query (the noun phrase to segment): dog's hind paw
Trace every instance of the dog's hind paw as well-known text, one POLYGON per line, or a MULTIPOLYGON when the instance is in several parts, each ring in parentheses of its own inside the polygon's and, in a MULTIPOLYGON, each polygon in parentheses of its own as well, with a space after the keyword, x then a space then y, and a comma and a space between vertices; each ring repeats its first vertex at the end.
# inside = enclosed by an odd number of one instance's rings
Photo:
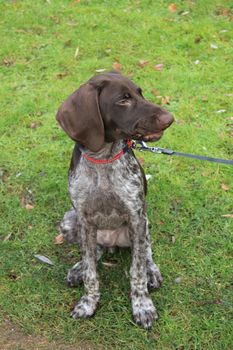
POLYGON ((68 272, 66 279, 66 282, 69 287, 76 287, 83 283, 83 265, 82 261, 80 261, 74 265, 68 272))
POLYGON ((160 272, 159 268, 153 263, 154 264, 150 264, 147 268, 147 285, 149 290, 156 289, 157 289, 161 286, 163 279, 160 272))

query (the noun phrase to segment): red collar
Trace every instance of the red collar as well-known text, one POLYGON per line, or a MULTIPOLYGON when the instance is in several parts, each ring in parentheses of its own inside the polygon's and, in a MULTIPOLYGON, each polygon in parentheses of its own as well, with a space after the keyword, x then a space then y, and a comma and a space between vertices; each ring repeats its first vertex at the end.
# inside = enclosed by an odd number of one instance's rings
POLYGON ((112 158, 108 159, 96 159, 89 156, 85 153, 82 153, 82 156, 89 161, 96 164, 106 164, 111 163, 118 159, 123 155, 131 148, 133 147, 133 141, 131 140, 127 140, 126 142, 126 146, 117 154, 112 158))

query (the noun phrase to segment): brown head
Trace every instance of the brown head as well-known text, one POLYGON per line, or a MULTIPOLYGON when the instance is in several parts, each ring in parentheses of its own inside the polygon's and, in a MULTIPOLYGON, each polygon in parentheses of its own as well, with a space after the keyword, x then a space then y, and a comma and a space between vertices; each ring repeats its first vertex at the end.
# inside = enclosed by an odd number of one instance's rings
POLYGON ((87 148, 95 152, 99 151, 105 142, 113 142, 120 139, 131 139, 149 141, 156 141, 161 138, 163 131, 171 125, 173 118, 171 114, 159 106, 144 99, 141 89, 130 80, 118 73, 113 72, 95 76, 83 85, 64 101, 57 113, 57 120, 66 133, 74 140, 81 143, 87 148))

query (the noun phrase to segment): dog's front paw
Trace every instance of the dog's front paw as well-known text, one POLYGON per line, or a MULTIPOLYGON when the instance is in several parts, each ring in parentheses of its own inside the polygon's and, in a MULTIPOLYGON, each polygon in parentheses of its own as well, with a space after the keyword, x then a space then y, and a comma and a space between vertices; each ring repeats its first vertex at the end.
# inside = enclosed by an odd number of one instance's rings
POLYGON ((76 263, 68 272, 66 279, 66 282, 69 287, 76 287, 83 283, 83 264, 81 260, 80 262, 76 263))
POLYGON ((158 316, 155 308, 152 301, 149 297, 145 296, 139 296, 141 297, 136 297, 132 298, 133 317, 135 322, 139 325, 146 329, 150 329, 152 326, 154 320, 158 319, 158 316))
POLYGON ((98 299, 96 298, 85 295, 84 295, 79 301, 71 313, 71 315, 74 319, 91 317, 94 314, 97 307, 98 301, 98 299))
POLYGON ((153 263, 147 267, 147 283, 148 289, 157 289, 160 287, 163 280, 163 279, 160 272, 159 268, 153 263))

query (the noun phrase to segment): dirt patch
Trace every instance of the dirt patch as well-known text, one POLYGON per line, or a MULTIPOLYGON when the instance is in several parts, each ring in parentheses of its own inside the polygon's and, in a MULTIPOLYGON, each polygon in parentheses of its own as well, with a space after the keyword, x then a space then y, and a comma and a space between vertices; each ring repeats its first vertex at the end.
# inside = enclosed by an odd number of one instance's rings
POLYGON ((47 338, 30 335, 26 335, 9 321, 8 320, 0 323, 0 349, 3 350, 93 350, 97 348, 86 344, 74 345, 68 345, 63 343, 52 341, 54 342, 49 342, 47 338))

